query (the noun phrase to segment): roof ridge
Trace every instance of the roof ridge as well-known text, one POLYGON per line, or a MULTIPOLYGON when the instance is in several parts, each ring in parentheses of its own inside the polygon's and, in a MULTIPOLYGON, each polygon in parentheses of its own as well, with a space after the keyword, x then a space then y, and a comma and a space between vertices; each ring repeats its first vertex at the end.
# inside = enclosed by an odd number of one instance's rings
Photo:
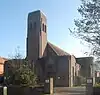
POLYGON ((70 55, 70 54, 66 52, 62 49, 58 47, 57 46, 52 44, 53 43, 48 42, 48 43, 56 53, 58 55, 70 55))

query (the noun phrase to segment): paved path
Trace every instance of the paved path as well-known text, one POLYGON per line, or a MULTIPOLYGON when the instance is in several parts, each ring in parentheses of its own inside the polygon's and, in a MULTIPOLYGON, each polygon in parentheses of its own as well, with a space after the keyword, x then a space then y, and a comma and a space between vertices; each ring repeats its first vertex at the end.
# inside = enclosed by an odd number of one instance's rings
POLYGON ((58 87, 54 89, 55 94, 53 95, 85 95, 86 89, 85 87, 70 87, 72 88, 64 87, 58 87))

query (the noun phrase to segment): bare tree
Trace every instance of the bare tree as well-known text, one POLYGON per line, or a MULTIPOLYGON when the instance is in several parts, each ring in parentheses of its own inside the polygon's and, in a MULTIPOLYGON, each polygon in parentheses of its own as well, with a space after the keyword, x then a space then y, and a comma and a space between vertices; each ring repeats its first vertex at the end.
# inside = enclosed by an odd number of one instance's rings
POLYGON ((76 28, 75 26, 74 30, 71 30, 70 28, 70 32, 73 33, 71 34, 82 40, 86 42, 87 42, 91 49, 91 50, 90 54, 96 57, 98 61, 99 59, 100 61, 100 0, 81 0, 82 3, 81 4, 79 8, 78 9, 79 14, 80 12, 81 18, 79 19, 74 20, 76 28))

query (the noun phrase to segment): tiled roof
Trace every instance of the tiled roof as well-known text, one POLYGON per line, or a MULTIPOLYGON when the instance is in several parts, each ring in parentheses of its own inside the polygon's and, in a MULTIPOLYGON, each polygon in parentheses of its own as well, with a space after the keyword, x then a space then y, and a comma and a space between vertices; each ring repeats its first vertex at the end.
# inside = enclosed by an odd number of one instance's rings
POLYGON ((58 56, 70 55, 70 54, 64 51, 58 47, 54 45, 49 42, 48 43, 48 44, 54 51, 58 56))
POLYGON ((4 64, 4 62, 8 59, 1 57, 0 57, 0 63, 4 64))

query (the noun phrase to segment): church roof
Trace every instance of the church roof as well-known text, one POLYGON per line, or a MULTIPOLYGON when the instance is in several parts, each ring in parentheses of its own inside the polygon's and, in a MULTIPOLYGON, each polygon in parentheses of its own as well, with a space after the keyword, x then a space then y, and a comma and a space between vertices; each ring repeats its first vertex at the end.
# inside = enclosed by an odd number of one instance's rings
POLYGON ((71 55, 58 47, 54 45, 49 42, 48 43, 48 44, 54 51, 58 56, 71 55))

